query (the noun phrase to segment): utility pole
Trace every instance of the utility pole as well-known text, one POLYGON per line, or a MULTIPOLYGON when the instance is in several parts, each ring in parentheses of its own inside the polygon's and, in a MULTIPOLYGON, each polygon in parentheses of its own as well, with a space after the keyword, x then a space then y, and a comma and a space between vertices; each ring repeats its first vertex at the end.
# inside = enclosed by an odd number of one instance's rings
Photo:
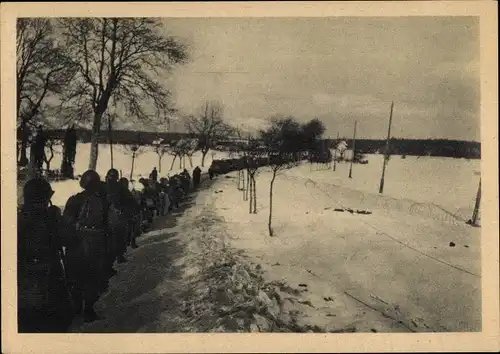
POLYGON ((391 132, 392 119, 394 103, 393 101, 391 104, 390 116, 389 119, 389 124, 385 150, 384 157, 382 173, 380 182, 379 193, 383 193, 384 188, 385 176, 385 171, 389 155, 390 134, 391 132))
POLYGON ((350 166, 349 174, 349 178, 352 178, 352 171, 353 163, 355 156, 355 147, 356 133, 357 121, 355 121, 354 128, 353 139, 352 156, 350 166))
POLYGON ((335 144, 334 153, 334 158, 333 171, 336 171, 336 164, 337 152, 337 148, 339 141, 339 132, 337 132, 337 139, 335 144))
POLYGON ((477 222, 479 214, 479 210, 481 197, 481 180, 480 178, 476 198, 475 205, 471 221, 471 225, 476 226, 477 226, 477 222))

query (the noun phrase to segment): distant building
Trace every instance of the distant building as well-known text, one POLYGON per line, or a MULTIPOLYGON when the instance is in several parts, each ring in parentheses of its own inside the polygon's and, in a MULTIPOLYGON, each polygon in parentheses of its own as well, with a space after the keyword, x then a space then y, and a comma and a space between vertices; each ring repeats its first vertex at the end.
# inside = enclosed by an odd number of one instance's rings
MULTIPOLYGON (((346 141, 345 140, 341 140, 335 147, 337 158, 347 158, 346 153, 348 145, 346 141)), ((351 154, 352 156, 352 153, 351 154)))

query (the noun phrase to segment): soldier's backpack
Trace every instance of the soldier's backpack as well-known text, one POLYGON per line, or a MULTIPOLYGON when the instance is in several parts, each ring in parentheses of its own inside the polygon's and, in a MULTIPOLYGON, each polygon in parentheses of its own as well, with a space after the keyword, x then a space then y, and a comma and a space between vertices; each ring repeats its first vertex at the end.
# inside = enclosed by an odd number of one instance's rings
POLYGON ((28 210, 21 210, 18 218, 19 222, 18 233, 18 266, 18 306, 21 311, 54 311, 58 313, 68 312, 71 308, 71 300, 66 288, 64 269, 57 248, 60 246, 57 239, 60 225, 57 220, 61 212, 52 207, 47 209, 28 210))
POLYGON ((47 307, 50 288, 49 279, 50 272, 53 265, 51 261, 50 236, 50 232, 48 224, 46 221, 46 210, 39 210, 35 213, 21 210, 18 215, 18 305, 20 309, 35 309, 47 307))
POLYGON ((92 194, 87 196, 84 202, 78 215, 77 222, 77 230, 86 229, 104 229, 105 225, 105 220, 107 213, 107 206, 104 197, 98 194, 92 194))

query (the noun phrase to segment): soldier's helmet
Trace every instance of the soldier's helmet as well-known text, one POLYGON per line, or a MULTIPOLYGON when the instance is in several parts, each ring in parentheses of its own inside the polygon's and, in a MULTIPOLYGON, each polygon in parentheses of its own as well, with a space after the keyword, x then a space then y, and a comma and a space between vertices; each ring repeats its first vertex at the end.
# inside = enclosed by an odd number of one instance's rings
POLYGON ((123 177, 119 179, 119 183, 121 184, 128 189, 129 187, 129 180, 127 178, 123 177))
POLYGON ((119 174, 117 170, 113 168, 112 168, 107 172, 106 176, 106 180, 108 181, 110 180, 114 181, 118 181, 119 179, 119 174))
POLYGON ((101 182, 100 176, 99 175, 96 171, 92 170, 88 170, 82 174, 80 181, 80 186, 85 190, 93 189, 99 187, 101 182))
POLYGON ((28 181, 23 188, 23 195, 25 203, 29 203, 46 202, 48 203, 54 193, 51 187, 49 182, 42 178, 38 177, 28 181))

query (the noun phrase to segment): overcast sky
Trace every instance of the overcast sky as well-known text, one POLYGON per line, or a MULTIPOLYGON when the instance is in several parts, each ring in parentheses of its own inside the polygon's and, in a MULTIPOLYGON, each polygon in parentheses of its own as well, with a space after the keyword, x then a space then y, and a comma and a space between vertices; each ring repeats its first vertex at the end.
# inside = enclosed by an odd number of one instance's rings
POLYGON ((365 138, 385 138, 391 101, 394 100, 393 137, 466 139, 479 141, 479 20, 473 17, 422 17, 362 18, 333 18, 295 19, 230 18, 208 19, 164 19, 170 34, 181 37, 190 45, 191 62, 175 70, 168 82, 178 107, 186 113, 194 112, 206 99, 221 100, 225 106, 225 116, 235 124, 255 128, 273 114, 293 115, 302 121, 317 117, 324 121, 329 136, 351 136, 354 120, 358 119, 358 136, 365 138))

